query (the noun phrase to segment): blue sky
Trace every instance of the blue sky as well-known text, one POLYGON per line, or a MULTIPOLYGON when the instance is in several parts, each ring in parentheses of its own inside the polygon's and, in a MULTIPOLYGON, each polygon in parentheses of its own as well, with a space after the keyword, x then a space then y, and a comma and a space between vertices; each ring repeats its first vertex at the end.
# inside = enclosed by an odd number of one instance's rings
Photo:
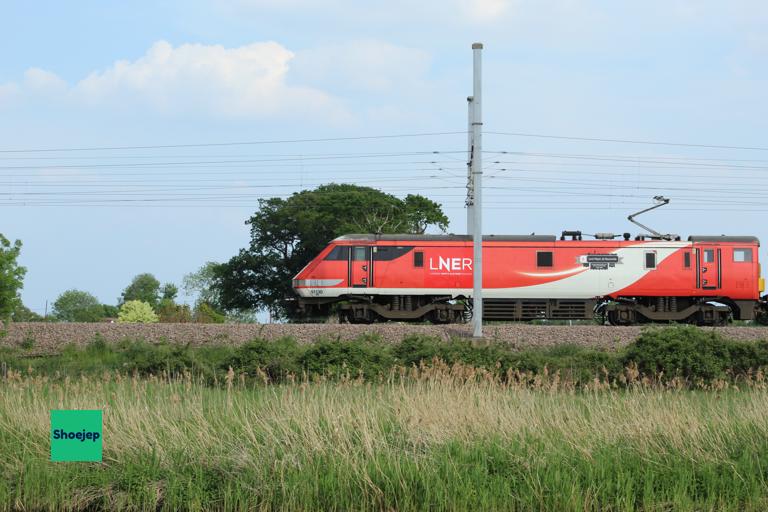
MULTIPOLYGON (((258 197, 281 195, 327 181, 358 182, 402 195, 416 191, 440 201, 451 218, 451 232, 464 232, 463 186, 465 135, 451 135, 328 142, 49 152, 7 152, 13 150, 152 146, 463 131, 466 125, 466 96, 471 93, 471 42, 484 42, 485 130, 499 132, 749 147, 767 147, 768 4, 754 0, 605 2, 503 0, 379 1, 234 0, 211 2, 8 2, 0 19, 0 174, 0 234, 24 241, 22 263, 29 268, 22 299, 37 312, 67 288, 81 288, 112 304, 135 273, 152 272, 161 280, 177 282, 206 261, 223 261, 248 243, 245 219, 254 211, 258 197)), ((754 234, 767 241, 765 196, 768 188, 768 151, 586 141, 486 134, 486 233, 558 233, 562 230, 637 232, 624 218, 660 193, 672 198, 671 205, 645 218, 650 225, 678 234, 754 234)))

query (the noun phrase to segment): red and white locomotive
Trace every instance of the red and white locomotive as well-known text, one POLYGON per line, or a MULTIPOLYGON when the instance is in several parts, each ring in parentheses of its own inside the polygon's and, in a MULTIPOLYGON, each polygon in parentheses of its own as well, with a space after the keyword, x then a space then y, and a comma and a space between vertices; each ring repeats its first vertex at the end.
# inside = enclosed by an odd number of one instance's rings
MULTIPOLYGON (((598 234, 594 240, 584 240, 580 232, 564 232, 562 236, 484 236, 483 241, 483 317, 488 320, 592 319, 597 313, 615 325, 662 321, 688 322, 703 325, 718 325, 730 319, 765 320, 768 314, 758 260, 759 239, 751 236, 690 236, 688 240, 625 236, 620 240, 598 234)), ((471 237, 463 235, 394 235, 353 234, 337 237, 294 278, 293 285, 303 308, 326 310, 337 302, 343 318, 351 322, 371 322, 381 320, 452 322, 462 321, 471 313, 473 250, 471 237)))

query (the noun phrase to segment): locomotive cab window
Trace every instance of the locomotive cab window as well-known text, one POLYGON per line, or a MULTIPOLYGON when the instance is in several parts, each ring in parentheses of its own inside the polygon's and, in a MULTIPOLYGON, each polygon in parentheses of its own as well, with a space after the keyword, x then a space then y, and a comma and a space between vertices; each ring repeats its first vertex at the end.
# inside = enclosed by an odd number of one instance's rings
POLYGON ((714 261, 714 249, 705 249, 704 252, 704 263, 713 263, 714 261))
POLYGON ((733 262, 752 262, 752 249, 746 248, 735 248, 733 251, 733 262))
POLYGON ((417 252, 414 252, 414 267, 423 267, 423 252, 419 251, 415 251, 417 252))
POLYGON ((352 255, 352 261, 365 261, 369 259, 370 247, 354 247, 352 255))
POLYGON ((537 254, 537 267, 553 267, 553 253, 550 251, 538 251, 537 254))
POLYGON ((684 252, 684 268, 691 268, 691 254, 689 251, 685 251, 687 252, 684 252))
POLYGON ((347 261, 349 256, 349 246, 335 246, 328 254, 325 258, 325 260, 343 261, 347 261))
POLYGON ((646 251, 644 261, 644 269, 656 269, 656 251, 646 251))

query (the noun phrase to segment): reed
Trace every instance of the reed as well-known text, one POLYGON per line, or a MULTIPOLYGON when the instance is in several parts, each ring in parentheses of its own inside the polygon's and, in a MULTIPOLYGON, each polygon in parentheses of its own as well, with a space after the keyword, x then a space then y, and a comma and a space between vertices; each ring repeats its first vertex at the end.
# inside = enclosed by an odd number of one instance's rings
POLYGON ((112 371, 96 376, 53 378, 30 371, 11 371, 0 383, 0 510, 703 510, 765 510, 768 505, 765 462, 768 458, 768 391, 761 373, 738 381, 713 381, 706 390, 691 390, 673 380, 643 378, 631 367, 624 369, 622 386, 599 373, 589 383, 573 382, 556 372, 518 373, 501 376, 491 370, 433 360, 430 364, 395 368, 375 382, 350 372, 334 380, 296 375, 283 384, 264 384, 232 371, 216 385, 188 372, 173 377, 161 374, 144 378, 112 371), (53 463, 49 461, 49 410, 56 408, 95 408, 104 410, 104 463, 53 463))

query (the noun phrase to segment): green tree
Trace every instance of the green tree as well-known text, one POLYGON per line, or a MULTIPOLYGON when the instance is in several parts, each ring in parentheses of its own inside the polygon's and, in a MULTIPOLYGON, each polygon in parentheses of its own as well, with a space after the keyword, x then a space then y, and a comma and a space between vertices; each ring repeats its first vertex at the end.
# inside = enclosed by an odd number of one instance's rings
POLYGON ((213 268, 213 284, 220 304, 225 310, 232 311, 267 308, 277 317, 290 318, 297 316, 291 286, 291 278, 334 238, 345 233, 421 233, 433 226, 445 232, 449 221, 438 204, 420 195, 409 195, 404 199, 370 188, 347 184, 330 184, 296 193, 287 199, 275 198, 259 200, 259 209, 247 222, 251 229, 250 246, 228 261, 213 268))
POLYGON ((209 304, 204 302, 202 302, 197 304, 194 314, 194 320, 198 323, 225 323, 227 316, 219 312, 209 304))
POLYGON ((179 288, 175 284, 171 283, 166 283, 159 289, 161 302, 163 300, 169 300, 174 301, 178 294, 179 288))
POLYGON ((118 316, 119 309, 117 306, 105 304, 102 304, 103 312, 103 317, 106 318, 116 319, 118 316))
POLYGON ((23 285, 23 279, 26 273, 26 268, 19 265, 17 261, 19 256, 22 245, 21 241, 16 240, 13 244, 0 233, 0 322, 8 320, 21 302, 20 301, 19 291, 23 285))
POLYGON ((63 292, 54 303, 52 313, 55 318, 62 321, 71 322, 96 322, 104 317, 104 308, 97 298, 88 292, 73 289, 63 292))
POLYGON ((131 300, 125 302, 120 308, 118 316, 118 322, 123 323, 156 323, 160 320, 149 303, 137 300, 131 300))
POLYGON ((34 312, 27 307, 20 303, 19 303, 17 307, 10 318, 14 322, 40 322, 44 320, 42 316, 34 312))
POLYGON ((185 304, 177 304, 171 299, 163 298, 156 309, 156 311, 159 317, 159 321, 165 323, 186 323, 192 321, 192 313, 189 306, 185 304))
POLYGON ((140 301, 148 303, 154 309, 158 304, 160 293, 160 283, 150 272, 136 275, 128 287, 126 287, 121 296, 121 303, 132 301, 140 301))
POLYGON ((220 264, 213 262, 206 262, 198 271, 185 275, 182 284, 185 293, 189 296, 195 295, 197 298, 197 303, 207 303, 219 311, 221 308, 221 304, 218 287, 216 286, 217 270, 220 264))

